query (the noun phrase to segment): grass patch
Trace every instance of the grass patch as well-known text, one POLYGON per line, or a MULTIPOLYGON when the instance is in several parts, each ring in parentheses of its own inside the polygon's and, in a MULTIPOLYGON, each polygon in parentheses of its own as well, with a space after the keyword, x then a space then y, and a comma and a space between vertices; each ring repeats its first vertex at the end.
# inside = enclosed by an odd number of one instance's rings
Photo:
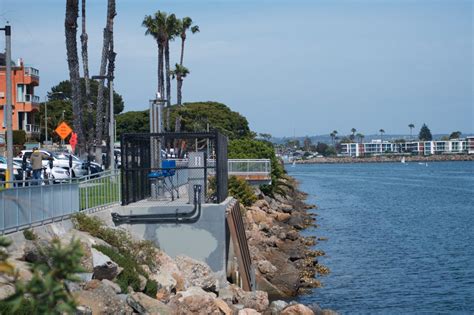
POLYGON ((79 195, 80 205, 80 210, 97 207, 119 201, 120 183, 116 180, 108 178, 105 179, 99 178, 86 183, 84 186, 80 187, 79 195))
POLYGON ((123 230, 110 228, 106 227, 102 221, 96 217, 89 216, 83 213, 77 213, 71 218, 76 229, 89 233, 93 236, 101 239, 117 249, 122 254, 126 255, 130 254, 130 257, 134 257, 140 264, 146 264, 153 270, 155 266, 155 261, 154 259, 156 247, 152 241, 134 241, 129 234, 123 230))
POLYGON ((149 279, 147 274, 140 265, 147 265, 151 270, 156 269, 155 255, 157 248, 151 241, 134 241, 126 231, 117 229, 109 228, 101 221, 96 217, 88 216, 83 213, 77 213, 72 218, 75 228, 88 233, 93 236, 103 240, 111 246, 97 245, 93 247, 106 255, 124 269, 117 278, 116 282, 121 288, 123 292, 127 292, 128 286, 132 287, 134 291, 140 291, 140 283, 139 274, 147 278, 147 283, 143 292, 155 299, 157 291, 157 283, 149 279))

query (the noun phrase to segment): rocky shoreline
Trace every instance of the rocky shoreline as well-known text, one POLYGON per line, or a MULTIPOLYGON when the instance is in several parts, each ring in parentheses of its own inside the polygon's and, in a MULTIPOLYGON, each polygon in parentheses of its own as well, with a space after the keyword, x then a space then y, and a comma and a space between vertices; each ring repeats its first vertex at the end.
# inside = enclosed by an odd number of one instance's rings
MULTIPOLYGON (((402 156, 374 156, 370 157, 325 157, 315 158, 304 160, 300 160, 296 161, 296 164, 333 164, 356 163, 380 163, 401 162, 402 156)), ((474 161, 474 155, 460 154, 454 155, 448 155, 410 156, 405 156, 405 162, 422 162, 424 163, 429 162, 457 161, 474 161)))
POLYGON ((224 314, 250 315, 261 314, 273 315, 310 314, 337 314, 333 311, 322 308, 317 304, 303 305, 291 300, 291 298, 321 284, 314 276, 327 274, 328 269, 318 263, 317 257, 325 254, 310 248, 318 241, 314 238, 305 238, 300 235, 301 229, 314 225, 315 217, 306 211, 314 207, 303 203, 307 195, 297 190, 296 180, 287 177, 280 193, 271 198, 256 190, 258 200, 250 207, 241 207, 250 251, 256 274, 257 291, 247 292, 235 285, 220 280, 206 264, 185 256, 171 257, 143 240, 136 239, 119 228, 112 227, 92 216, 82 215, 76 216, 68 226, 59 223, 38 228, 26 233, 17 232, 12 238, 13 242, 9 249, 9 263, 17 270, 15 278, 0 273, 0 301, 14 294, 16 281, 29 282, 33 276, 31 265, 40 262, 50 263, 50 258, 46 256, 53 243, 58 241, 66 247, 73 240, 79 241, 83 254, 81 261, 84 271, 80 276, 80 282, 68 282, 64 284, 77 304, 76 314, 224 314))

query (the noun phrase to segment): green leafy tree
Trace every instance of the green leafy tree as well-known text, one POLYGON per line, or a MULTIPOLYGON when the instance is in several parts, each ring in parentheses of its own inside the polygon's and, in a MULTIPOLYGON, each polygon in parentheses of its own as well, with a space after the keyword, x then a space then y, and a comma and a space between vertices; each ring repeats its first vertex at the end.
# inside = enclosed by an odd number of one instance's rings
POLYGON ((259 137, 264 140, 270 142, 272 137, 272 135, 268 133, 259 133, 259 137))
POLYGON ((420 130, 419 135, 419 140, 426 141, 431 141, 432 139, 432 135, 430 130, 426 124, 423 124, 420 130))
POLYGON ((1 307, 14 314, 18 312, 23 314, 25 309, 30 310, 31 314, 74 314, 76 310, 76 305, 72 295, 66 287, 66 281, 75 282, 79 281, 76 274, 83 271, 80 260, 83 254, 79 241, 73 241, 67 246, 62 246, 59 239, 54 239, 49 247, 41 249, 43 255, 48 258, 47 262, 41 261, 35 263, 31 265, 32 278, 28 282, 24 282, 17 279, 15 282, 15 293, 2 302, 1 307))
POLYGON ((455 131, 451 133, 449 137, 449 139, 459 139, 461 137, 462 133, 459 131, 455 131))
MULTIPOLYGON (((40 104, 40 110, 39 115, 42 128, 44 131, 45 117, 45 108, 47 104, 48 118, 48 138, 54 140, 52 141, 57 142, 61 139, 54 133, 54 130, 63 119, 68 125, 72 127, 73 117, 71 97, 71 93, 72 87, 69 80, 65 80, 52 87, 48 94, 48 101, 40 104)), ((124 108, 124 104, 123 97, 114 90, 114 113, 118 114, 122 112, 124 108)), ((99 82, 92 80, 89 81, 90 87, 90 98, 92 103, 96 105, 99 86, 99 82)), ((84 79, 80 79, 81 87, 82 99, 86 101, 86 83, 84 79)), ((83 117, 95 121, 96 113, 93 110, 92 117, 83 117)), ((108 88, 104 88, 104 96, 108 101, 108 88)), ((43 132, 41 136, 42 141, 45 137, 43 132)), ((94 136, 94 133, 89 130, 94 136)))
MULTIPOLYGON (((71 92, 72 86, 69 80, 59 82, 56 86, 53 86, 48 94, 48 101, 57 101, 61 100, 65 101, 70 102, 72 96, 71 92)), ((124 108, 124 103, 122 95, 118 94, 114 88, 114 113, 118 114, 122 112, 124 108)), ((100 82, 91 79, 90 84, 91 96, 91 101, 93 104, 97 104, 97 96, 100 82)), ((81 87, 82 99, 86 100, 86 83, 83 77, 80 81, 81 87)), ((108 88, 104 86, 103 94, 104 98, 108 101, 109 92, 108 88)), ((49 106, 48 109, 49 112, 49 106)))
POLYGON ((181 117, 181 130, 187 132, 201 132, 206 131, 209 123, 209 130, 217 130, 228 136, 231 139, 249 138, 255 136, 250 130, 247 119, 239 113, 233 111, 224 104, 216 102, 195 102, 193 103, 184 103, 184 106, 171 106, 171 120, 174 121, 177 117, 181 117))
POLYGON ((150 131, 149 122, 149 110, 143 111, 131 111, 120 114, 116 116, 117 136, 120 137, 124 133, 144 133, 150 131))

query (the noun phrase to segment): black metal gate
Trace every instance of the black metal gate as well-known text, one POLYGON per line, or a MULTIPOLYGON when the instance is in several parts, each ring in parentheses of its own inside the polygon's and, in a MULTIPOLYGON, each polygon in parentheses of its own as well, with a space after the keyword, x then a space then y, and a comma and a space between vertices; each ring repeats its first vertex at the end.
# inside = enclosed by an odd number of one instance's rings
MULTIPOLYGON (((152 192, 150 178, 150 174, 158 172, 166 172, 176 174, 187 174, 188 180, 192 180, 191 172, 198 172, 205 175, 204 188, 204 202, 219 203, 227 199, 228 187, 227 137, 217 132, 189 133, 145 133, 123 134, 121 138, 122 196, 122 206, 127 204, 149 198, 152 192), (194 154, 204 157, 204 163, 196 167, 190 166, 188 158, 194 154), (172 162, 173 167, 165 166, 164 161, 172 162)), ((186 178, 180 178, 179 185, 185 184, 186 178)))

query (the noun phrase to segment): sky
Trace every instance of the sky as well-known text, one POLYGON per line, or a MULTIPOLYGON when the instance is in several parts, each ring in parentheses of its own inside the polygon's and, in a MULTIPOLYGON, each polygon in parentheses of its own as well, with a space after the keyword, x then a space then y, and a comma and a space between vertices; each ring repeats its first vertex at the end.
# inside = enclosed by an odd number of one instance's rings
MULTIPOLYGON (((125 111, 146 109, 157 90, 157 49, 155 41, 145 34, 141 23, 144 16, 160 10, 182 17, 189 16, 199 25, 201 32, 187 37, 184 62, 191 72, 184 82, 183 101, 219 101, 247 117, 252 130, 277 136, 296 136, 329 134, 334 129, 341 134, 349 134, 352 127, 367 135, 376 133, 382 128, 389 134, 409 134, 408 124, 414 123, 417 131, 425 122, 433 133, 448 133, 454 130, 474 133, 473 31, 473 1, 451 0, 324 0, 243 0, 176 0, 172 1, 140 0, 117 0, 117 15, 115 19, 115 49, 117 53, 115 88, 125 99, 125 111)), ((23 58, 24 62, 39 69, 41 81, 36 93, 43 99, 52 86, 68 78, 64 33, 65 0, 0 0, 0 26, 8 21, 12 27, 12 50, 14 59, 23 58)), ((106 16, 106 0, 88 0, 89 65, 91 74, 98 74, 103 29, 106 16)), ((171 46, 172 64, 178 62, 180 43, 179 39, 171 46)), ((0 34, 0 50, 4 50, 3 34, 0 34)), ((173 81, 173 99, 177 100, 173 81)))

